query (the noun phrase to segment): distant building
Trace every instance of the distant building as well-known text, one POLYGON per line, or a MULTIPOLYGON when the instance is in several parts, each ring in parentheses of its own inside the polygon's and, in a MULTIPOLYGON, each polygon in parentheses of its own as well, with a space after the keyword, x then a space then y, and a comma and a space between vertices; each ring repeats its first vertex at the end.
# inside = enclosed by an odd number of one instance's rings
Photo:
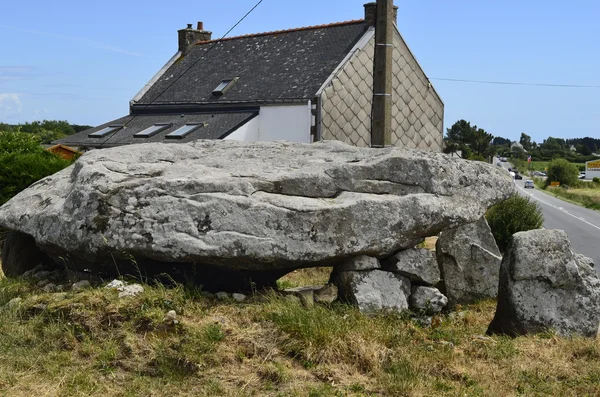
MULTIPOLYGON (((53 142, 84 149, 101 148, 148 142, 187 142, 199 139, 233 139, 247 141, 285 140, 306 143, 322 140, 340 140, 355 146, 370 147, 373 99, 373 78, 375 41, 376 3, 364 4, 365 18, 360 20, 213 40, 211 32, 205 31, 201 21, 195 30, 191 24, 178 32, 178 51, 131 101, 129 115, 53 142)), ((394 24, 393 32, 392 83, 391 146, 442 151, 444 104, 394 24)))
POLYGON ((527 152, 524 148, 522 144, 520 142, 514 141, 513 140, 510 147, 511 151, 515 149, 521 150, 525 152, 527 152))
POLYGON ((587 180, 591 180, 596 177, 596 178, 600 178, 600 160, 594 160, 586 162, 586 166, 585 179, 587 180))

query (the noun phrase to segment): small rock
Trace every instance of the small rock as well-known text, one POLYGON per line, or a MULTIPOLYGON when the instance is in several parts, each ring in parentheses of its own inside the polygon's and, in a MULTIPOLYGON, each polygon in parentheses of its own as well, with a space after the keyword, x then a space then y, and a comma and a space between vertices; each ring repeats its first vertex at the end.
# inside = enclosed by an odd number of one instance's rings
POLYGON ((105 286, 105 288, 110 289, 116 289, 121 288, 125 286, 125 284, 124 282, 120 280, 115 279, 113 280, 105 286))
POLYGON ((39 288, 42 288, 51 282, 47 279, 44 279, 40 281, 35 285, 39 288))
POLYGON ((218 300, 222 301, 226 301, 230 299, 230 295, 226 292, 220 291, 222 292, 218 292, 214 295, 216 296, 218 300))
POLYGON ((310 307, 314 306, 314 290, 312 289, 307 289, 297 292, 296 294, 300 299, 302 305, 306 307, 310 307))
POLYGON ((305 307, 309 307, 314 305, 315 300, 314 299, 314 291, 320 287, 313 286, 305 286, 303 287, 299 287, 291 288, 283 290, 283 293, 287 295, 295 296, 300 299, 300 301, 305 307))
POLYGON ((337 300, 338 296, 338 288, 334 284, 330 283, 315 291, 314 294, 314 300, 319 303, 324 303, 329 304, 337 300))
POLYGON ((172 324, 177 324, 178 322, 176 318, 177 318, 177 314, 175 310, 172 310, 168 311, 163 319, 163 323, 164 322, 172 324))
POLYGON ((40 280, 44 279, 51 275, 51 272, 49 271, 39 271, 32 275, 32 278, 40 280))
POLYGON ((364 271, 369 270, 380 269, 381 265, 378 259, 374 257, 365 255, 360 255, 349 259, 335 269, 336 272, 349 271, 364 271))
POLYGON ((12 299, 5 305, 9 308, 12 308, 16 307, 21 304, 22 298, 18 297, 12 299))
POLYGON ((56 285, 52 283, 48 283, 43 287, 43 291, 47 293, 51 293, 56 291, 56 285))
POLYGON ((448 299, 437 289, 432 287, 413 286, 409 300, 409 305, 412 310, 419 312, 423 312, 427 314, 432 314, 439 313, 447 303, 448 299))
POLYGON ((233 299, 237 302, 242 302, 246 300, 246 295, 239 293, 233 293, 232 295, 233 299))
POLYGON ((84 290, 85 289, 90 288, 91 286, 90 282, 87 280, 82 280, 72 284, 71 288, 73 292, 74 290, 75 292, 84 290))
POLYGON ((25 272, 20 276, 23 278, 30 278, 36 273, 42 270, 43 268, 40 264, 33 269, 29 270, 25 272))
POLYGON ((143 292, 144 290, 143 286, 139 284, 132 284, 130 285, 126 285, 117 289, 119 292, 118 296, 119 298, 128 297, 132 297, 137 295, 143 292))

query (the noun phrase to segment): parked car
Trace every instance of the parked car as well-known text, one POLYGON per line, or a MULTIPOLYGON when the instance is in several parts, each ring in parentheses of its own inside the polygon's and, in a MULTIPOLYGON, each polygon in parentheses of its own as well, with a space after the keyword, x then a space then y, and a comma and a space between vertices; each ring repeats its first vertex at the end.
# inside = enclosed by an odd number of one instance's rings
POLYGON ((585 179, 586 174, 584 173, 586 172, 580 172, 579 177, 579 179, 585 179))
POLYGON ((524 179, 521 177, 523 176, 517 173, 515 173, 514 179, 516 180, 520 180, 524 179))
POLYGON ((532 188, 532 189, 534 188, 534 184, 533 180, 526 180, 524 184, 524 188, 532 188))
POLYGON ((499 161, 496 165, 500 167, 502 167, 502 165, 499 161))

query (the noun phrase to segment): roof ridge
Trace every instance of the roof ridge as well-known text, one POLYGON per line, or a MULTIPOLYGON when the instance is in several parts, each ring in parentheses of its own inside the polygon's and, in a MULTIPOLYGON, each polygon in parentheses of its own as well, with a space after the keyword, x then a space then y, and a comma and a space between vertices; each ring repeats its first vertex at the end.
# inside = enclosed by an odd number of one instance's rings
POLYGON ((316 25, 304 27, 281 30, 271 31, 269 32, 255 33, 237 36, 229 37, 207 41, 201 41, 194 44, 196 45, 201 45, 218 42, 227 41, 244 38, 259 37, 263 36, 294 32, 317 29, 333 27, 362 23, 366 21, 363 19, 356 19, 358 20, 353 20, 333 23, 320 25, 316 25))

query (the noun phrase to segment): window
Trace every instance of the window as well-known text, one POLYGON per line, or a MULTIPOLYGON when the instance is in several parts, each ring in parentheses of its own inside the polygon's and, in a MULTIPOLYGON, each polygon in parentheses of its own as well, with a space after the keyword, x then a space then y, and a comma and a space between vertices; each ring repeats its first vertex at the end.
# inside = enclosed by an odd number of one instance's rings
POLYGON ((121 125, 112 125, 114 126, 109 126, 95 132, 88 135, 88 137, 93 138, 101 138, 107 136, 107 135, 120 129, 124 126, 121 125))
POLYGON ((181 139, 183 138, 198 128, 203 126, 202 122, 197 124, 187 124, 172 132, 167 135, 166 136, 167 139, 181 139))
POLYGON ((212 94, 215 96, 221 96, 225 94, 237 80, 238 79, 237 77, 233 79, 222 80, 222 82, 213 90, 212 94))
POLYGON ((134 135, 135 138, 149 138, 170 127, 172 125, 170 124, 154 124, 154 125, 142 131, 135 134, 134 135))

